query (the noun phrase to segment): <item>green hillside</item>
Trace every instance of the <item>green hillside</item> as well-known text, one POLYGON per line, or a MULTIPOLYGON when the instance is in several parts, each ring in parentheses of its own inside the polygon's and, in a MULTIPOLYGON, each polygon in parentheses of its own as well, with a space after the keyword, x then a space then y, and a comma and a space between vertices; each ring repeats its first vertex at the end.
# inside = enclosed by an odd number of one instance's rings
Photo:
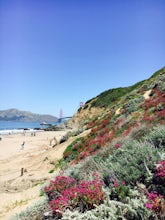
POLYGON ((55 167, 61 170, 52 181, 47 186, 43 186, 42 191, 44 195, 42 202, 23 213, 16 216, 12 219, 46 219, 43 214, 48 213, 47 219, 78 220, 148 220, 165 219, 165 68, 162 68, 147 79, 129 87, 111 89, 86 102, 78 111, 68 123, 78 129, 67 134, 65 140, 71 136, 74 137, 74 141, 68 146, 64 152, 63 157, 55 167), (87 135, 81 137, 77 134, 88 130, 87 135))

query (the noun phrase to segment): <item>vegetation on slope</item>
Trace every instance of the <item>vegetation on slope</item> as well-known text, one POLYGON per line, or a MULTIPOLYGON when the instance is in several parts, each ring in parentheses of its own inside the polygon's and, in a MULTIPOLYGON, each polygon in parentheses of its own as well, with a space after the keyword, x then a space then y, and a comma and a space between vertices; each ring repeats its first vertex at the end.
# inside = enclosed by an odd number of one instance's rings
POLYGON ((119 101, 122 96, 129 93, 130 92, 137 88, 144 83, 142 82, 144 81, 141 82, 129 87, 119 88, 111 89, 102 93, 98 96, 96 98, 93 102, 92 100, 92 105, 90 106, 95 107, 106 107, 110 106, 113 102, 115 102, 119 101))
MULTIPOLYGON (((165 72, 165 68, 162 68, 151 76, 149 79, 139 82, 132 86, 123 88, 117 88, 108 90, 102 93, 96 97, 86 102, 84 106, 80 108, 73 118, 74 121, 75 117, 77 117, 78 118, 80 123, 79 124, 83 127, 84 123, 88 123, 89 117, 89 115, 91 119, 91 109, 97 108, 100 110, 101 108, 104 112, 108 111, 112 111, 111 112, 118 107, 119 108, 122 103, 122 102, 126 104, 128 100, 137 101, 135 99, 142 95, 147 91, 151 89, 151 90, 155 87, 157 87, 161 92, 165 92, 165 83, 164 78, 165 72), (88 111, 87 118, 83 118, 83 113, 88 111)), ((100 115, 100 114, 101 113, 97 114, 100 115)), ((94 116, 97 117, 97 115, 94 116)))
MULTIPOLYGON (((44 186, 42 190, 46 195, 47 200, 42 203, 42 205, 37 205, 25 213, 18 214, 14 219, 45 219, 44 213, 47 213, 47 219, 61 219, 66 220, 70 219, 77 220, 92 220, 97 219, 118 220, 122 219, 131 220, 143 220, 165 219, 165 117, 165 68, 163 68, 149 79, 139 83, 134 86, 121 96, 120 92, 125 90, 119 89, 119 94, 115 96, 115 100, 110 104, 111 108, 99 117, 94 117, 85 121, 84 126, 85 129, 89 129, 92 131, 86 136, 75 140, 66 148, 62 160, 58 162, 62 171, 46 186, 44 186)), ((117 89, 113 90, 117 94, 117 89)), ((111 96, 107 96, 109 100, 111 96)))
MULTIPOLYGON (((164 149, 165 143, 165 125, 162 125, 152 128, 148 134, 143 136, 143 141, 138 141, 134 139, 135 133, 139 133, 135 131, 128 136, 120 140, 120 145, 115 141, 96 153, 96 154, 77 164, 69 167, 62 172, 61 172, 42 190, 46 193, 51 209, 47 206, 47 201, 41 205, 33 207, 26 212, 15 216, 15 219, 44 219, 43 217, 44 213, 49 211, 49 219, 81 219, 85 220, 98 219, 125 219, 129 220, 150 219, 163 219, 165 214, 164 211, 165 203, 164 199, 165 195, 165 153, 164 149)), ((146 126, 142 128, 146 131, 146 126)))
POLYGON ((108 144, 112 142, 113 139, 120 138, 130 134, 129 133, 135 128, 140 128, 143 124, 147 124, 148 129, 153 126, 158 124, 163 124, 165 116, 165 93, 161 92, 158 88, 154 88, 151 93, 149 99, 145 99, 141 96, 136 96, 133 100, 128 96, 121 102, 120 107, 120 114, 116 114, 116 111, 115 111, 104 116, 103 118, 99 119, 96 118, 89 122, 86 126, 87 129, 91 128, 91 132, 86 136, 82 138, 76 140, 68 146, 64 153, 63 157, 66 162, 78 163, 80 161, 93 154, 108 144))

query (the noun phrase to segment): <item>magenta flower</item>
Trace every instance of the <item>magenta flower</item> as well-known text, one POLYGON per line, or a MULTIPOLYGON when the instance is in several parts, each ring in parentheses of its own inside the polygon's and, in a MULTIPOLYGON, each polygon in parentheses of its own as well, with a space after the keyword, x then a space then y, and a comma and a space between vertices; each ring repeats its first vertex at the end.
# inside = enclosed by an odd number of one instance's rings
POLYGON ((149 203, 147 203, 145 204, 146 208, 151 209, 153 209, 153 205, 149 203))
POLYGON ((156 174, 157 177, 165 179, 165 160, 163 160, 157 163, 156 174))
POLYGON ((88 210, 94 208, 94 204, 98 205, 102 203, 105 197, 105 193, 102 190, 103 183, 99 178, 99 176, 97 172, 93 173, 94 179, 95 180, 89 181, 82 180, 80 183, 76 183, 76 180, 68 176, 58 176, 53 180, 51 181, 49 186, 45 187, 45 191, 49 197, 51 210, 52 209, 57 215, 57 216, 61 216, 63 211, 67 208, 71 208, 73 209, 77 207, 81 207, 83 211, 84 210, 88 210))

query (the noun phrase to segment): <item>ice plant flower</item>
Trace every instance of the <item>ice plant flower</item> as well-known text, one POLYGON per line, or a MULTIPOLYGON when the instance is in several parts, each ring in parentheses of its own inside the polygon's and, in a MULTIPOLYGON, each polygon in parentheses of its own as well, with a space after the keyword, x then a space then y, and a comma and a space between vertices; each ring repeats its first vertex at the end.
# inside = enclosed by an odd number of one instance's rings
POLYGON ((156 214, 160 213, 161 207, 161 202, 165 200, 164 199, 162 195, 160 195, 155 191, 151 193, 148 193, 148 200, 150 201, 145 204, 146 208, 150 209, 154 211, 156 212, 154 213, 158 213, 156 214))
POLYGON ((85 210, 89 210, 94 208, 94 204, 98 205, 102 203, 105 197, 105 193, 102 190, 103 181, 99 180, 99 176, 96 172, 92 175, 94 176, 94 180, 90 181, 86 181, 84 180, 79 183, 76 182, 76 180, 70 177, 64 176, 57 176, 55 180, 50 182, 50 186, 46 187, 45 191, 49 198, 50 204, 50 206, 53 212, 58 216, 62 216, 62 212, 67 208, 71 208, 71 209, 79 207, 83 213, 85 210))
POLYGON ((165 179, 165 160, 161 160, 163 161, 158 162, 156 166, 156 175, 158 178, 162 178, 165 179))
POLYGON ((153 205, 149 203, 147 203, 145 204, 146 208, 151 209, 153 209, 153 205))

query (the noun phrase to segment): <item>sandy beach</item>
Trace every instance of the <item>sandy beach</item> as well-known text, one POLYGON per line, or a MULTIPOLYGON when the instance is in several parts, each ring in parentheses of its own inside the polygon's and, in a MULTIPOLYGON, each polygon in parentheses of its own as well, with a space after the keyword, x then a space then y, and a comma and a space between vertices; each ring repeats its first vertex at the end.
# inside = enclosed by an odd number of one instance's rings
POLYGON ((14 214, 26 209, 26 207, 32 204, 36 201, 40 199, 39 194, 42 183, 46 181, 51 179, 56 173, 49 173, 50 170, 54 168, 53 164, 57 162, 62 156, 63 152, 68 145, 72 140, 72 138, 66 142, 56 145, 53 149, 54 140, 54 136, 58 141, 69 131, 39 131, 32 137, 30 133, 24 134, 20 134, 4 135, 0 143, 0 219, 7 220, 14 214), (21 149, 21 145, 24 141, 24 149, 21 149), (21 175, 21 170, 23 171, 23 175, 21 175))

